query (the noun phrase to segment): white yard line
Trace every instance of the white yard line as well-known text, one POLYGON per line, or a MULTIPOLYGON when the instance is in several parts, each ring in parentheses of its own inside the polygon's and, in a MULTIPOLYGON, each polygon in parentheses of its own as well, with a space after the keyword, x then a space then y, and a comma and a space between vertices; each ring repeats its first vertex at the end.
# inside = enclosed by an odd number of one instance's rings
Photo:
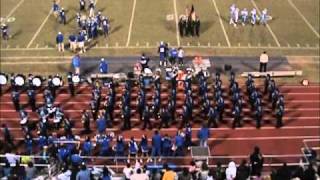
POLYGON ((319 34, 314 28, 308 21, 305 17, 301 12, 292 1, 293 0, 288 0, 289 3, 296 11, 304 21, 314 33, 318 38, 320 37, 319 34))
POLYGON ((6 17, 6 19, 10 17, 18 8, 24 1, 25 0, 22 0, 17 4, 16 5, 9 13, 6 17))
POLYGON ((231 45, 227 34, 224 26, 222 20, 220 13, 215 0, 212 0, 213 3, 217 14, 219 18, 220 24, 222 28, 223 32, 227 42, 228 47, 231 47, 231 45))
POLYGON ((126 47, 128 47, 130 43, 131 36, 133 23, 134 19, 135 10, 136 6, 136 0, 133 1, 133 5, 132 12, 130 22, 128 34, 126 45, 126 47))
MULTIPOLYGON (((278 39, 274 33, 271 28, 267 23, 266 25, 267 29, 268 29, 272 36, 278 47, 282 47, 281 46, 279 42, 278 39)), ((261 14, 261 11, 260 10, 254 1, 255 0, 250 0, 252 3, 254 7, 255 7, 259 14, 261 14)))
POLYGON ((51 9, 47 16, 42 23, 32 38, 28 44, 26 48, 29 48, 32 44, 33 42, 36 38, 42 29, 45 24, 49 18, 50 16, 53 12, 51 9))
POLYGON ((178 16, 177 9, 176 0, 173 0, 174 7, 175 17, 176 32, 177 44, 179 47, 180 45, 180 39, 179 30, 178 23, 179 19, 178 21, 178 16))

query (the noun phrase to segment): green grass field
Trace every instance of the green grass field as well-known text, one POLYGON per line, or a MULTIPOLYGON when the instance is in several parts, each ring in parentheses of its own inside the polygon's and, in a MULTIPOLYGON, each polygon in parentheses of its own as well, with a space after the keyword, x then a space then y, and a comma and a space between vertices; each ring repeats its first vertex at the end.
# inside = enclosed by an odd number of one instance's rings
MULTIPOLYGON (((101 36, 91 43, 92 47, 82 56, 126 56, 139 55, 143 52, 152 55, 157 55, 157 47, 160 41, 168 42, 172 46, 181 46, 185 48, 186 54, 192 56, 197 54, 211 56, 219 55, 238 56, 256 56, 266 49, 271 56, 288 56, 289 61, 293 56, 306 56, 300 58, 304 61, 308 59, 306 65, 296 60, 291 65, 296 69, 300 69, 305 72, 303 77, 283 80, 295 84, 303 78, 308 78, 314 82, 319 83, 319 6, 320 0, 206 0, 164 0, 160 1, 144 0, 96 0, 96 10, 109 17, 111 25, 110 36, 106 39, 101 36), (229 7, 233 2, 241 9, 246 7, 250 10, 255 7, 259 11, 267 7, 269 13, 273 18, 266 26, 260 25, 254 26, 248 25, 235 28, 229 24, 229 7), (201 20, 201 37, 179 37, 175 18, 185 13, 186 6, 194 4, 197 14, 201 20), (175 17, 167 21, 167 16, 175 17)), ((52 5, 52 1, 36 0, 1 0, 1 18, 7 18, 14 17, 16 21, 9 23, 11 39, 7 42, 1 41, 1 52, 0 59, 1 71, 8 72, 33 72, 45 75, 57 73, 64 73, 65 69, 70 69, 70 64, 59 63, 61 59, 68 62, 73 53, 67 50, 64 54, 57 52, 55 45, 55 37, 58 31, 62 31, 66 38, 69 34, 78 32, 75 16, 79 9, 78 1, 72 0, 60 0, 60 5, 66 9, 67 25, 62 25, 58 23, 56 18, 50 12, 52 5), (50 65, 46 64, 40 62, 49 62, 50 65), (51 65, 50 62, 59 62, 51 65)))
MULTIPOLYGON (((144 51, 154 52, 160 40, 167 42, 172 46, 182 46, 189 49, 191 53, 218 54, 234 54, 255 55, 263 49, 268 49, 282 55, 319 55, 319 0, 266 0, 166 0, 161 1, 139 0, 96 0, 97 9, 110 18, 111 24, 111 35, 106 39, 101 36, 97 39, 88 54, 92 53, 96 55, 105 52, 116 55, 129 55, 144 51), (245 7, 251 9, 255 7, 260 11, 266 7, 273 18, 267 26, 259 25, 253 27, 249 25, 234 27, 228 24, 229 14, 229 7, 233 2, 241 9, 245 7), (185 12, 185 7, 194 3, 195 9, 201 20, 201 34, 200 38, 182 37, 177 37, 176 20, 166 20, 167 15, 178 16, 185 12)), ((11 39, 7 42, 1 41, 1 48, 2 56, 22 55, 21 56, 45 54, 52 55, 58 54, 55 50, 55 35, 60 31, 67 35, 78 32, 75 20, 75 15, 79 8, 78 1, 61 0, 59 4, 67 10, 67 25, 60 25, 50 11, 53 2, 40 0, 1 0, 1 18, 14 17, 16 21, 9 23, 11 39)))

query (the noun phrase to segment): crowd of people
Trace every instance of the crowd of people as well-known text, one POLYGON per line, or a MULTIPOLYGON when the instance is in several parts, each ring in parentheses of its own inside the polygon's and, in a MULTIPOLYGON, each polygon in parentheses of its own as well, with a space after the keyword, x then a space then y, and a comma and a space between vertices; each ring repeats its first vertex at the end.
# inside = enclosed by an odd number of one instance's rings
MULTIPOLYGON (((101 31, 106 39, 109 34, 110 26, 110 22, 108 17, 102 15, 102 14, 99 10, 95 16, 96 7, 94 0, 90 0, 86 9, 86 0, 79 0, 79 11, 76 15, 76 23, 78 27, 79 33, 75 34, 70 34, 68 38, 68 42, 70 46, 71 51, 75 52, 79 49, 81 53, 84 53, 86 50, 85 44, 90 41, 97 38, 101 31)), ((65 12, 64 8, 59 6, 59 1, 55 0, 53 2, 53 12, 60 24, 67 24, 66 12, 65 12)), ((58 51, 63 52, 64 50, 65 41, 64 36, 62 32, 58 32, 56 39, 56 43, 58 47, 58 51)))
MULTIPOLYGON (((260 151, 259 147, 255 147, 253 152, 247 159, 243 159, 238 165, 232 160, 225 165, 218 161, 214 166, 209 166, 206 161, 193 161, 193 159, 187 167, 180 168, 171 163, 160 163, 158 167, 141 159, 137 159, 132 161, 127 160, 125 166, 120 173, 115 173, 112 169, 107 166, 102 167, 93 166, 89 167, 86 161, 82 160, 80 156, 74 155, 70 157, 70 162, 62 165, 61 170, 55 177, 59 180, 67 180, 71 179, 80 180, 87 180, 94 179, 109 180, 115 177, 121 178, 125 180, 176 180, 174 179, 183 180, 245 180, 249 179, 258 180, 266 179, 275 180, 316 180, 320 174, 320 168, 313 162, 306 166, 302 164, 298 166, 290 167, 285 163, 280 167, 273 168, 270 174, 263 172, 264 157, 260 151)), ((21 156, 11 153, 6 153, 4 160, 4 166, 0 166, 0 177, 4 177, 14 179, 23 179, 30 180, 36 178, 42 168, 34 166, 34 162, 39 162, 27 156, 21 156), (26 163, 28 166, 22 166, 21 163, 26 163)))

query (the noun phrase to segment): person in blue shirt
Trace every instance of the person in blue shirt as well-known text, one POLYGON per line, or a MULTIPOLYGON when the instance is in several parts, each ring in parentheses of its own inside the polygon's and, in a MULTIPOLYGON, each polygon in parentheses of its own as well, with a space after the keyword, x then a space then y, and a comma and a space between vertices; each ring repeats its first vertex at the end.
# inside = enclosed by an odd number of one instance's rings
POLYGON ((167 135, 169 134, 165 134, 165 135, 162 139, 162 155, 165 156, 171 156, 171 152, 172 142, 171 138, 167 135))
POLYGON ((38 143, 39 149, 43 148, 43 147, 48 145, 48 138, 45 136, 41 134, 39 136, 38 143))
POLYGON ((64 37, 62 33, 60 32, 58 32, 58 35, 56 37, 56 43, 58 47, 58 51, 60 52, 64 52, 64 37))
POLYGON ((82 162, 83 161, 79 154, 77 153, 73 153, 75 154, 72 154, 70 159, 73 166, 79 166, 82 162))
POLYGON ((92 153, 93 147, 90 137, 86 137, 86 139, 84 143, 83 142, 82 150, 82 154, 85 156, 90 156, 92 153))
POLYGON ((77 174, 76 176, 76 180, 90 180, 91 178, 91 173, 89 169, 87 169, 85 163, 84 165, 84 161, 81 165, 81 169, 80 170, 77 174))
POLYGON ((166 66, 167 62, 166 63, 167 59, 166 60, 167 56, 167 48, 163 41, 162 42, 161 40, 160 45, 158 49, 158 51, 160 58, 160 66, 166 66))
POLYGON ((81 31, 77 37, 77 43, 81 53, 82 53, 86 52, 85 43, 86 38, 86 34, 85 31, 81 31))
POLYGON ((33 150, 33 137, 32 139, 31 135, 27 134, 29 135, 26 135, 25 139, 26 153, 28 154, 32 154, 33 150))
POLYGON ((174 65, 176 62, 176 60, 178 56, 178 52, 176 48, 172 48, 169 53, 170 53, 169 62, 170 60, 171 65, 174 65))
POLYGON ((218 127, 217 121, 216 120, 218 116, 218 112, 217 107, 210 107, 208 114, 208 126, 210 129, 212 123, 213 125, 214 128, 218 127))
POLYGON ((61 146, 60 149, 59 147, 57 153, 58 151, 58 157, 61 163, 62 162, 67 162, 67 159, 70 153, 70 152, 65 146, 61 146))
POLYGON ((100 150, 99 155, 102 156, 109 156, 110 154, 110 143, 112 139, 110 139, 112 138, 108 136, 104 136, 101 140, 101 142, 99 144, 100 150))
POLYGON ((60 13, 59 11, 60 22, 59 20, 60 24, 62 24, 66 25, 66 17, 64 8, 61 8, 60 13))
POLYGON ((144 133, 141 138, 140 145, 141 150, 143 158, 144 157, 148 157, 149 149, 148 143, 148 139, 146 135, 144 133))
POLYGON ((77 39, 75 35, 73 34, 72 33, 69 37, 70 50, 74 52, 76 52, 77 46, 76 41, 77 39))
POLYGON ((138 150, 138 146, 135 140, 134 141, 134 137, 132 137, 131 136, 130 141, 128 145, 129 147, 128 151, 129 149, 129 158, 136 157, 137 157, 137 153, 139 149, 138 150))
POLYGON ((161 143, 162 139, 160 134, 159 133, 157 129, 154 133, 153 137, 152 138, 152 151, 151 156, 153 157, 157 157, 161 156, 161 143))
POLYGON ((81 63, 79 54, 76 54, 76 55, 72 57, 72 65, 75 70, 75 74, 80 75, 80 61, 81 63))
POLYGON ((101 59, 99 66, 99 72, 101 73, 105 73, 103 74, 108 73, 108 63, 104 60, 106 59, 102 58, 101 59))
POLYGON ((59 13, 60 8, 56 0, 54 0, 53 3, 53 5, 52 10, 55 17, 57 17, 59 13))
POLYGON ((100 116, 99 114, 98 119, 96 122, 97 129, 99 133, 104 133, 107 127, 106 121, 103 116, 100 116))
POLYGON ((207 144, 208 139, 210 135, 210 131, 206 124, 204 124, 201 128, 198 133, 198 137, 200 141, 200 145, 201 147, 205 147, 209 146, 207 144))
POLYGON ((184 143, 185 145, 185 140, 183 134, 184 133, 182 133, 179 131, 178 131, 175 137, 176 153, 175 155, 178 156, 182 156, 184 155, 183 151, 184 143))
POLYGON ((125 156, 124 152, 125 148, 125 143, 122 136, 118 136, 117 141, 115 147, 115 159, 116 161, 117 157, 123 157, 125 156))

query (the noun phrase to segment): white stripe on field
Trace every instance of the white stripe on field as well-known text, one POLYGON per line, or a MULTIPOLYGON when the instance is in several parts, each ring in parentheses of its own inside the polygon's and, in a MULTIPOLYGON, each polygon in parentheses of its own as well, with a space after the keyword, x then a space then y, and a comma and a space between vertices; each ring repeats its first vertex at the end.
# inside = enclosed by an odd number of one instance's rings
POLYGON ((220 24, 222 28, 223 32, 227 42, 228 47, 231 47, 231 45, 227 34, 224 26, 222 20, 220 13, 215 0, 212 0, 213 3, 216 11, 219 18, 220 24))
POLYGON ((22 0, 17 4, 16 5, 9 13, 6 17, 6 19, 10 17, 18 8, 24 1, 25 0, 22 0))
MULTIPOLYGON (((267 29, 268 29, 276 43, 278 47, 281 47, 277 37, 276 36, 269 25, 267 23, 266 25, 267 29)), ((258 7, 254 1, 255 0, 250 0, 260 15, 261 13, 261 12, 258 7)))
POLYGON ((130 22, 128 34, 126 45, 126 47, 128 47, 130 43, 131 36, 133 23, 135 11, 136 5, 136 0, 133 1, 133 5, 132 12, 130 22))
POLYGON ((32 44, 33 42, 36 38, 42 29, 45 24, 49 18, 50 16, 53 12, 51 9, 47 16, 42 23, 32 38, 28 44, 26 48, 29 48, 32 44))
POLYGON ((180 46, 180 39, 178 23, 179 20, 178 19, 177 9, 176 0, 173 0, 174 5, 175 19, 176 31, 177 45, 180 46))
POLYGON ((293 7, 300 16, 308 26, 314 33, 318 38, 320 37, 319 34, 314 28, 308 21, 305 17, 301 12, 292 1, 293 0, 288 0, 289 4, 293 7))

